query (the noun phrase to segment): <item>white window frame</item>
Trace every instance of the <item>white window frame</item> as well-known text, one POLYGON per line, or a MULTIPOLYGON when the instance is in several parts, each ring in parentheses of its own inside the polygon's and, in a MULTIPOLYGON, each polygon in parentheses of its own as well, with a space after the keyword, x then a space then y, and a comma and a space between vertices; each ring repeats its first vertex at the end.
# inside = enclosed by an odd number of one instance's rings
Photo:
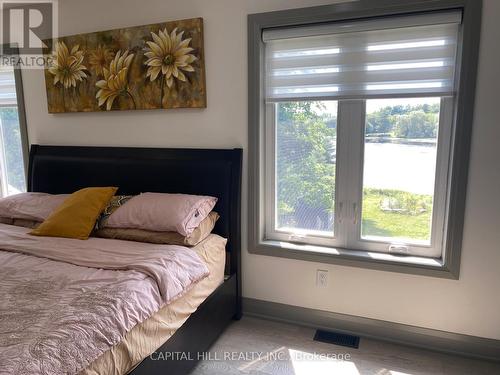
POLYGON ((425 257, 441 258, 443 253, 445 233, 446 201, 449 194, 448 183, 450 160, 450 144, 453 132, 453 120, 452 116, 454 97, 443 97, 440 101, 440 113, 438 130, 436 166, 433 199, 432 222, 430 244, 414 240, 408 241, 391 238, 373 237, 361 237, 361 223, 362 219, 364 155, 365 133, 366 101, 353 101, 341 104, 341 110, 351 111, 350 118, 355 120, 347 123, 341 119, 338 123, 341 128, 349 127, 351 130, 348 135, 349 153, 342 155, 339 163, 345 162, 349 173, 349 189, 339 190, 345 195, 341 199, 350 209, 350 215, 344 221, 347 234, 347 248, 425 257))
POLYGON ((266 133, 264 142, 265 144, 265 189, 265 204, 266 210, 264 222, 265 230, 265 238, 271 240, 282 241, 294 243, 304 243, 321 246, 342 246, 343 244, 338 225, 337 220, 334 220, 333 236, 329 236, 325 234, 319 234, 315 236, 309 235, 296 231, 290 232, 275 230, 277 220, 276 213, 276 134, 277 116, 276 109, 277 103, 268 103, 266 106, 266 133))
MULTIPOLYGON (((467 183, 467 177, 474 104, 482 5, 481 0, 438 0, 431 3, 425 0, 418 0, 402 3, 397 0, 386 0, 382 2, 340 4, 249 15, 248 26, 249 90, 248 94, 249 148, 248 160, 249 166, 248 251, 253 254, 282 257, 303 260, 438 277, 458 279, 460 270, 460 261, 467 183), (419 257, 417 251, 413 255, 386 253, 374 250, 361 250, 352 242, 356 235, 340 239, 341 228, 350 215, 345 203, 350 201, 342 196, 338 182, 336 188, 335 213, 342 211, 342 223, 334 225, 339 245, 316 242, 305 243, 302 237, 277 236, 265 226, 266 216, 270 216, 268 192, 273 186, 266 182, 266 175, 270 174, 268 156, 271 151, 264 141, 267 135, 264 75, 265 64, 262 31, 268 29, 328 22, 420 13, 460 9, 463 16, 459 40, 457 73, 456 77, 458 92, 455 97, 442 99, 438 139, 448 139, 449 143, 441 146, 441 150, 448 148, 448 152, 440 152, 435 170, 443 169, 447 163, 449 173, 436 173, 436 186, 446 190, 448 194, 440 194, 434 205, 433 223, 445 230, 433 229, 432 244, 443 243, 440 258, 419 257), (447 129, 449 122, 454 126, 447 129)), ((336 179, 349 178, 349 166, 341 160, 342 149, 347 144, 338 141, 337 152, 336 179)), ((349 113, 348 101, 339 102, 339 112, 338 125, 349 113)), ((337 141, 341 138, 342 126, 337 126, 337 141)), ((364 115, 358 121, 364 125, 364 115)), ((368 241, 363 240, 363 244, 373 245, 368 241)), ((361 175, 362 167, 355 170, 361 175)))
POLYGON ((269 240, 370 251, 436 258, 441 258, 443 252, 446 210, 446 201, 449 194, 448 185, 450 154, 450 144, 453 132, 453 97, 443 97, 440 101, 440 113, 438 130, 436 167, 432 217, 431 239, 429 245, 423 241, 408 241, 377 237, 361 237, 361 215, 362 211, 366 100, 338 100, 337 135, 337 156, 335 186, 335 205, 334 226, 332 236, 323 234, 305 233, 299 230, 283 231, 275 229, 277 225, 276 206, 277 197, 276 184, 276 141, 277 115, 276 110, 278 103, 266 103, 265 138, 265 208, 265 239, 269 240))
MULTIPOLYGON (((18 60, 19 52, 18 46, 14 44, 9 46, 9 48, 5 48, 5 46, 0 46, 6 56, 7 54, 7 50, 12 61, 19 61, 13 68, 16 98, 15 103, 0 104, 0 108, 14 108, 17 110, 19 122, 20 139, 22 152, 22 161, 26 186, 27 189, 27 176, 29 157, 29 144, 25 108, 23 88, 20 58, 18 60)), ((0 137, 0 197, 6 196, 8 192, 8 179, 6 166, 5 164, 6 156, 4 148, 3 129, 0 129, 2 133, 0 137)))

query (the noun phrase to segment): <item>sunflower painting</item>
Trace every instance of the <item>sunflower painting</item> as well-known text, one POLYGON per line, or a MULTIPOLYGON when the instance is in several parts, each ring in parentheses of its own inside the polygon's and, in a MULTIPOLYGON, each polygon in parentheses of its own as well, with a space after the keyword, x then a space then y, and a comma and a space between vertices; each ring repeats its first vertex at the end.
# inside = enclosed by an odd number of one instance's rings
POLYGON ((69 36, 45 42, 49 48, 44 52, 48 58, 48 65, 45 70, 45 78, 49 113, 146 109, 193 108, 206 108, 206 98, 203 40, 203 19, 195 18, 158 24, 69 36))

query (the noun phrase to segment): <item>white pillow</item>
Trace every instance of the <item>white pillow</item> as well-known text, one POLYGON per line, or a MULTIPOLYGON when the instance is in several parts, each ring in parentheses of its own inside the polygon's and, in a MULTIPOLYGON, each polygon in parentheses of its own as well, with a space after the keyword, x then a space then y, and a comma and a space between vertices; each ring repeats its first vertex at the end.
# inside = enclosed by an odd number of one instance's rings
POLYGON ((15 219, 23 219, 43 222, 54 210, 56 208, 62 204, 69 194, 64 194, 54 195, 46 193, 36 193, 31 192, 27 193, 21 193, 0 199, 0 217, 15 219))
POLYGON ((211 212, 217 202, 217 198, 208 196, 203 196, 180 194, 156 193, 143 193, 132 198, 110 215, 104 226, 114 228, 134 228, 161 232, 170 231, 174 231, 184 236, 189 236, 211 212))

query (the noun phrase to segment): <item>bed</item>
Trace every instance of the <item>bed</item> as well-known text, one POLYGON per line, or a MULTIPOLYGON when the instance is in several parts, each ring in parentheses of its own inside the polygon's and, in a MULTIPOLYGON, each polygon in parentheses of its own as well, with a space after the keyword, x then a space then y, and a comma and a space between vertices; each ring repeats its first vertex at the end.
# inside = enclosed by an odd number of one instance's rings
MULTIPOLYGON (((54 194, 70 193, 84 187, 93 186, 120 186, 118 194, 133 195, 143 192, 179 193, 216 196, 218 200, 215 210, 220 216, 212 235, 194 249, 209 266, 214 276, 196 285, 190 292, 196 302, 184 302, 180 299, 172 303, 172 307, 161 315, 153 316, 147 324, 136 327, 136 331, 151 331, 148 342, 152 348, 129 359, 127 372, 134 375, 157 374, 187 374, 209 349, 212 344, 232 320, 241 318, 241 279, 240 234, 241 173, 242 150, 125 148, 119 147, 85 147, 32 145, 30 153, 28 180, 28 190, 32 192, 44 192, 54 194), (165 319, 175 316, 167 330, 162 333, 151 321, 165 319), (215 255, 223 245, 220 238, 225 238, 225 255, 215 255), (219 259, 227 260, 221 268, 219 259), (171 356, 172 353, 185 353, 180 356, 171 356)), ((118 352, 123 345, 123 353, 133 353, 134 343, 140 335, 132 329, 124 339, 113 348, 114 353, 106 353, 81 373, 94 374, 106 372, 121 373, 117 366, 106 367, 107 363, 123 355, 118 352)), ((19 229, 18 236, 25 236, 24 232, 19 229)))

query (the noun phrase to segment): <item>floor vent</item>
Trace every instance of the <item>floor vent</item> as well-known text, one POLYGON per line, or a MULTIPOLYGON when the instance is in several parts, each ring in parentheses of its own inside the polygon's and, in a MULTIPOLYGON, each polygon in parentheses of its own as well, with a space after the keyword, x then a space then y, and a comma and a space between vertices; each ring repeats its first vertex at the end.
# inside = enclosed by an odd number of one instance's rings
POLYGON ((360 338, 357 336, 322 330, 317 330, 313 340, 337 345, 354 348, 358 349, 359 345, 360 338))

